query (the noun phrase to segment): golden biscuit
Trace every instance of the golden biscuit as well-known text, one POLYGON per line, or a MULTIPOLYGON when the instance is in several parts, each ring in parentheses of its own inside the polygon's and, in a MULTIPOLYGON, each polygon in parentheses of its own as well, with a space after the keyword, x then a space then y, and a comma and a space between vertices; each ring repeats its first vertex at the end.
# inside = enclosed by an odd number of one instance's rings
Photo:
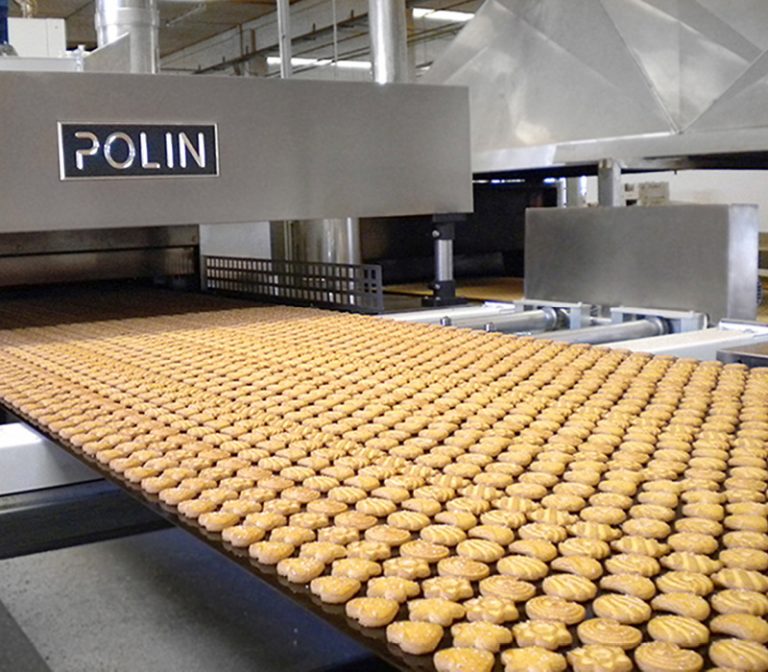
POLYGON ((495 652, 499 651, 501 645, 511 643, 512 639, 512 634, 508 628, 491 623, 478 621, 470 623, 461 623, 451 626, 451 632, 453 639, 453 646, 461 648, 472 648, 495 652))
POLYGON ((728 589, 719 591, 712 596, 710 601, 712 606, 718 613, 725 614, 736 614, 741 613, 759 616, 765 616, 768 612, 768 597, 764 594, 743 590, 736 590, 728 589))
POLYGON ((488 563, 492 563, 502 558, 505 552, 503 547, 495 542, 482 539, 469 539, 458 544, 456 550, 459 556, 473 560, 488 563))
POLYGON ((478 581, 488 576, 490 572, 488 566, 484 563, 472 560, 462 557, 453 556, 440 560, 437 565, 438 574, 442 576, 457 577, 464 578, 470 581, 478 581))
POLYGON ((507 549, 514 554, 526 555, 540 560, 544 562, 549 562, 557 556, 557 549, 551 542, 541 539, 529 539, 512 542, 507 549))
POLYGON ((408 601, 409 618, 414 621, 435 623, 444 627, 448 627, 456 620, 465 616, 465 607, 452 601, 440 598, 428 598, 408 601))
POLYGON ((718 544, 716 539, 709 535, 686 532, 683 532, 670 535, 666 541, 674 551, 695 553, 707 555, 713 553, 717 550, 718 544))
POLYGON ((643 600, 628 595, 606 594, 595 599, 592 604, 592 608, 595 614, 600 618, 616 621, 623 624, 636 624, 643 623, 651 617, 651 609, 643 600))
POLYGON ((525 608, 527 616, 531 619, 554 621, 559 621, 568 625, 572 625, 581 622, 584 618, 586 613, 584 607, 574 602, 565 600, 559 597, 543 596, 537 596, 526 601, 525 608))
POLYGON ((714 574, 712 578, 717 584, 726 588, 753 591, 764 593, 768 592, 768 578, 762 573, 754 571, 737 568, 725 568, 714 574))
POLYGON ((738 531, 736 532, 730 532, 725 534, 722 539, 724 545, 728 548, 748 548, 757 550, 768 551, 768 535, 749 531, 738 531))
POLYGON ((627 535, 644 537, 658 539, 664 539, 671 533, 671 528, 668 523, 660 520, 648 518, 633 518, 622 524, 622 531, 627 535))
POLYGON ((346 603, 346 613, 348 617, 358 621, 362 625, 366 627, 381 627, 390 623, 396 615, 399 609, 399 603, 395 601, 382 598, 368 597, 353 598, 353 599, 346 603))
POLYGON ((581 556, 574 555, 555 558, 549 565, 554 570, 575 574, 594 581, 602 576, 603 570, 602 566, 596 559, 586 556, 581 556))
POLYGON ((676 552, 661 558, 661 564, 670 569, 681 571, 696 572, 709 575, 719 570, 721 566, 720 562, 712 559, 706 555, 686 552, 676 552))
POLYGON ((505 622, 516 620, 519 614, 514 601, 507 599, 495 597, 478 597, 462 603, 466 610, 466 618, 470 621, 482 621, 497 624, 501 624, 505 622))
POLYGON ((768 553, 754 549, 742 548, 724 549, 719 553, 718 558, 725 566, 739 568, 756 571, 763 571, 768 570, 768 553))
POLYGON ((328 542, 311 542, 302 544, 300 551, 300 557, 306 557, 313 558, 327 564, 335 560, 345 557, 346 553, 346 549, 341 545, 328 542))
POLYGON ((609 541, 615 539, 621 536, 619 531, 612 526, 600 523, 580 521, 568 527, 568 531, 574 536, 609 541))
POLYGON ((427 562, 421 559, 404 557, 398 557, 385 560, 383 564, 384 576, 394 576, 411 580, 430 577, 431 571, 427 562))
POLYGON ((328 542, 341 545, 345 545, 359 539, 359 531, 351 528, 334 527, 323 528, 317 531, 317 540, 321 542, 328 542))
POLYGON ((642 640, 642 634, 637 628, 608 619, 594 618, 578 624, 577 631, 578 637, 583 644, 600 644, 608 646, 617 646, 625 650, 634 649, 642 640))
POLYGON ((364 535, 366 540, 385 543, 391 546, 398 546, 406 542, 411 538, 411 533, 400 528, 396 528, 388 525, 377 525, 366 530, 364 535))
POLYGON ((403 602, 412 597, 418 595, 420 591, 419 584, 414 581, 398 577, 391 576, 370 579, 367 585, 367 597, 381 597, 399 602, 403 602))
POLYGON ((647 577, 654 576, 660 572, 661 568, 659 562, 654 558, 642 555, 619 554, 606 559, 605 566, 608 571, 613 574, 617 574, 632 573, 647 577))
POLYGON ((724 639, 713 642, 709 649, 709 656, 713 663, 721 667, 749 672, 768 672, 768 650, 763 644, 737 639, 724 639))
POLYGON ((768 641, 768 623, 763 619, 753 615, 740 613, 741 614, 727 614, 716 616, 710 623, 710 628, 713 632, 730 635, 737 638, 764 644, 768 641))
POLYGON ((656 588, 653 582, 649 579, 636 574, 612 574, 602 578, 599 583, 600 588, 629 595, 647 601, 654 597, 656 593, 656 588))
POLYGON ((315 533, 311 530, 305 528, 292 526, 284 526, 273 529, 270 534, 269 540, 272 541, 288 543, 295 547, 305 543, 314 541, 316 537, 315 533))
POLYGON ((427 515, 412 511, 398 511, 391 514, 387 517, 387 523, 391 526, 414 532, 416 532, 429 525, 431 521, 427 515))
POLYGON ((428 622, 398 621, 387 626, 386 635, 388 641, 398 646, 407 653, 415 655, 421 655, 435 651, 443 636, 443 629, 440 625, 428 622))
POLYGON ((325 570, 325 564, 322 562, 313 558, 304 557, 298 558, 287 558, 282 560, 277 563, 277 572, 282 576, 292 583, 305 584, 318 577, 325 570))
POLYGON ((501 657, 505 667, 505 672, 564 672, 567 666, 565 656, 543 648, 531 647, 509 649, 503 652, 501 657))
POLYGON ((635 663, 642 672, 698 672, 702 667, 704 662, 701 656, 695 652, 681 648, 676 645, 665 642, 642 643, 635 652, 635 663))
POLYGON ((567 652, 567 659, 574 672, 631 672, 633 665, 631 659, 627 657, 623 650, 619 647, 591 644, 567 652))
POLYGON ((346 546, 348 558, 359 558, 376 561, 389 558, 391 554, 391 550, 388 545, 380 542, 366 540, 351 542, 346 546))
POLYGON ((358 558, 343 558, 333 562, 332 567, 332 576, 350 578, 360 581, 368 581, 371 577, 380 575, 382 572, 381 566, 376 562, 370 560, 358 558))
POLYGON ((709 632, 706 626, 693 618, 674 615, 675 616, 661 616, 651 619, 647 625, 648 633, 654 640, 668 642, 684 648, 696 648, 705 644, 709 641, 709 632))
POLYGON ((274 565, 292 555, 294 551, 294 546, 287 543, 275 541, 260 541, 249 545, 249 555, 262 564, 270 565, 274 565))
POLYGON ((427 526, 420 530, 420 537, 427 542, 444 546, 454 546, 466 539, 466 533, 461 529, 453 525, 439 524, 427 526))
POLYGON ((422 584, 422 590, 425 597, 430 598, 439 598, 452 601, 467 599, 474 596, 474 592, 470 583, 466 578, 451 576, 439 576, 425 580, 422 584))
POLYGON ((700 622, 705 620, 710 615, 710 607, 707 601, 703 597, 689 593, 675 592, 659 594, 651 600, 651 606, 658 611, 665 611, 682 616, 692 618, 700 622))
POLYGON ((557 548, 562 556, 586 556, 598 560, 607 558, 610 554, 610 547, 607 542, 597 539, 581 537, 570 538, 560 543, 557 548))
POLYGON ((359 590, 361 585, 359 581, 351 578, 331 576, 324 576, 313 579, 310 583, 310 590, 324 602, 331 604, 341 604, 346 602, 354 596, 359 590))
POLYGON ((494 654, 488 651, 471 648, 445 648, 435 653, 433 657, 433 662, 437 672, 491 672, 495 659, 494 654))
POLYGON ((473 527, 477 524, 477 519, 472 513, 465 511, 442 511, 437 513, 434 518, 436 522, 444 524, 456 526, 462 530, 466 531, 473 527))
POLYGON ((515 602, 525 601, 535 595, 536 589, 532 584, 510 576, 494 575, 480 581, 479 586, 481 594, 485 596, 497 597, 511 600, 515 602))
POLYGON ((676 571, 668 571, 657 578, 656 583, 658 589, 662 592, 668 593, 673 592, 678 592, 691 593, 702 596, 707 596, 713 591, 714 585, 711 579, 703 574, 694 572, 676 571))
POLYGON ((400 548, 400 555, 403 557, 417 558, 431 563, 435 563, 450 555, 450 549, 444 546, 419 539, 414 541, 404 543, 400 548))
POLYGON ((491 525, 485 524, 471 527, 468 531, 469 538, 485 539, 500 544, 505 545, 511 543, 514 539, 514 533, 509 528, 502 525, 491 525))
POLYGON ((597 589, 594 583, 590 580, 582 576, 571 574, 557 574, 546 577, 543 581, 542 588, 545 593, 550 596, 559 597, 571 601, 584 602, 592 599, 596 595, 597 589))

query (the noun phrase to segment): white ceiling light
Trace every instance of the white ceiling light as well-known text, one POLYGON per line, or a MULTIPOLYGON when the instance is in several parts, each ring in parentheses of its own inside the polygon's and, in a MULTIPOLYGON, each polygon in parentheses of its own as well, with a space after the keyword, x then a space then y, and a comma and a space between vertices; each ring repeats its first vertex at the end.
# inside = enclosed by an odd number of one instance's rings
MULTIPOLYGON (((334 62, 330 59, 320 59, 312 58, 294 57, 290 60, 293 67, 316 67, 333 66, 334 62)), ((341 69, 367 70, 371 70, 371 63, 368 61, 341 60, 335 63, 335 66, 341 69)), ((267 58, 267 64, 271 66, 280 66, 280 58, 276 56, 271 56, 267 58)))
POLYGON ((439 10, 428 8, 412 8, 414 18, 453 23, 461 23, 470 21, 474 17, 474 13, 448 10, 439 10))

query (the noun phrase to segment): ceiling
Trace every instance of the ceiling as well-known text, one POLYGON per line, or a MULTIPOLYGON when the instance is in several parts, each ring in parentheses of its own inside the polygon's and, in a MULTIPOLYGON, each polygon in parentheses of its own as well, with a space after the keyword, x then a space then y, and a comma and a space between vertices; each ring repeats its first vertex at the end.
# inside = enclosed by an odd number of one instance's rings
MULTIPOLYGON (((261 16, 275 11, 275 0, 239 0, 208 2, 184 2, 159 0, 161 56, 169 54, 261 16)), ((90 50, 96 46, 96 36, 94 26, 94 0, 37 0, 37 18, 62 18, 66 20, 68 48, 73 48, 81 44, 90 50)), ((19 7, 12 1, 10 15, 20 16, 19 7)))

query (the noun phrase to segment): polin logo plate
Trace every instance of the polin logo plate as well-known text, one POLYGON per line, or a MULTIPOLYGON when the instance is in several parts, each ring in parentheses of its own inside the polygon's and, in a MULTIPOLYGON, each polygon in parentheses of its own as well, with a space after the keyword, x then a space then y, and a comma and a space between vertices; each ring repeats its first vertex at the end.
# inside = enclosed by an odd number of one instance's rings
POLYGON ((62 123, 58 124, 59 166, 61 180, 120 178, 197 177, 217 177, 219 173, 218 138, 217 124, 132 124, 110 123, 62 123))

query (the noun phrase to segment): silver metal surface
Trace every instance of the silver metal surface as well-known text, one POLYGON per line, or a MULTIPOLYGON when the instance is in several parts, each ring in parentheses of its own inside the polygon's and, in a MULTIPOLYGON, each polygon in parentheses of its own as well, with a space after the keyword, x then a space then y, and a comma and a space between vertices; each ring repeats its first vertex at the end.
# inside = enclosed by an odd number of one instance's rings
POLYGON ((752 142, 752 151, 768 147, 768 3, 757 0, 577 0, 488 0, 426 74, 422 81, 469 86, 472 113, 473 169, 478 172, 596 161, 608 156, 623 160, 665 156, 686 156, 717 151, 731 152, 752 142))
POLYGON ((436 239, 434 245, 435 271, 435 280, 439 282, 448 281, 452 281, 454 277, 453 250, 453 239, 436 239))
POLYGON ((98 474, 22 423, 0 424, 0 496, 95 480, 100 478, 98 474))
POLYGON ((406 82, 408 78, 407 45, 407 27, 404 0, 369 0, 369 25, 373 74, 374 81, 378 84, 387 84, 395 82, 406 82))
POLYGON ((587 202, 587 177, 570 177, 565 179, 566 189, 566 207, 585 207, 587 202))
POLYGON ((705 314, 693 311, 679 311, 622 306, 610 308, 611 323, 616 324, 651 318, 659 318, 665 323, 668 333, 679 333, 700 330, 707 326, 708 320, 705 314))
POLYGON ((664 322, 658 318, 647 318, 640 320, 608 325, 601 325, 579 329, 565 330, 543 336, 550 340, 571 343, 600 344, 641 338, 646 338, 663 335, 668 332, 664 322))
POLYGON ((624 206, 623 189, 621 177, 621 164, 617 161, 613 159, 602 159, 598 164, 598 174, 597 178, 598 188, 598 203, 602 206, 609 207, 624 206))
POLYGON ((298 261, 354 264, 361 263, 361 254, 359 232, 359 222, 357 218, 347 217, 343 218, 311 219, 285 222, 288 247, 286 259, 298 261))
POLYGON ((486 324, 484 327, 486 331, 509 333, 515 333, 549 331, 556 328, 559 320, 558 313, 556 310, 550 307, 543 307, 539 309, 525 311, 515 315, 501 315, 486 324))
POLYGON ((707 314, 712 322, 727 317, 753 320, 756 313, 757 247, 758 218, 756 207, 747 205, 681 205, 658 207, 556 209, 529 209, 526 216, 525 295, 527 299, 558 301, 582 301, 605 306, 631 305, 680 310, 693 310, 707 314))
POLYGON ((283 79, 291 77, 293 72, 292 65, 292 44, 290 22, 290 0, 276 0, 277 9, 278 41, 280 64, 280 75, 283 79))
POLYGON ((0 230, 8 232, 202 223, 228 223, 267 220, 471 212, 472 208, 467 92, 456 88, 289 80, 285 81, 245 78, 88 74, 0 73, 0 118, 20 120, 0 127, 0 230), (102 180, 85 183, 59 181, 56 132, 58 122, 86 119, 95 123, 205 122, 218 124, 221 174, 218 178, 203 180, 185 179, 102 180))
POLYGON ((159 24, 159 13, 157 7, 157 0, 95 0, 95 23, 98 47, 104 47, 127 35, 130 42, 130 50, 129 73, 154 73, 158 72, 159 54, 158 36, 159 24))
POLYGON ((83 72, 102 73, 123 73, 130 72, 132 44, 130 36, 126 34, 109 44, 86 53, 82 62, 82 68, 83 72))
POLYGON ((514 302, 516 309, 526 311, 544 309, 554 309, 563 319, 568 329, 577 329, 595 324, 595 318, 591 317, 593 305, 580 302, 545 301, 527 300, 523 299, 514 302))
POLYGON ((662 355, 671 355, 679 357, 691 357, 702 360, 714 361, 717 357, 717 352, 725 347, 749 345, 760 342, 768 342, 768 334, 753 333, 747 330, 739 331, 728 329, 719 327, 691 332, 670 334, 658 337, 614 342, 605 347, 662 355))

